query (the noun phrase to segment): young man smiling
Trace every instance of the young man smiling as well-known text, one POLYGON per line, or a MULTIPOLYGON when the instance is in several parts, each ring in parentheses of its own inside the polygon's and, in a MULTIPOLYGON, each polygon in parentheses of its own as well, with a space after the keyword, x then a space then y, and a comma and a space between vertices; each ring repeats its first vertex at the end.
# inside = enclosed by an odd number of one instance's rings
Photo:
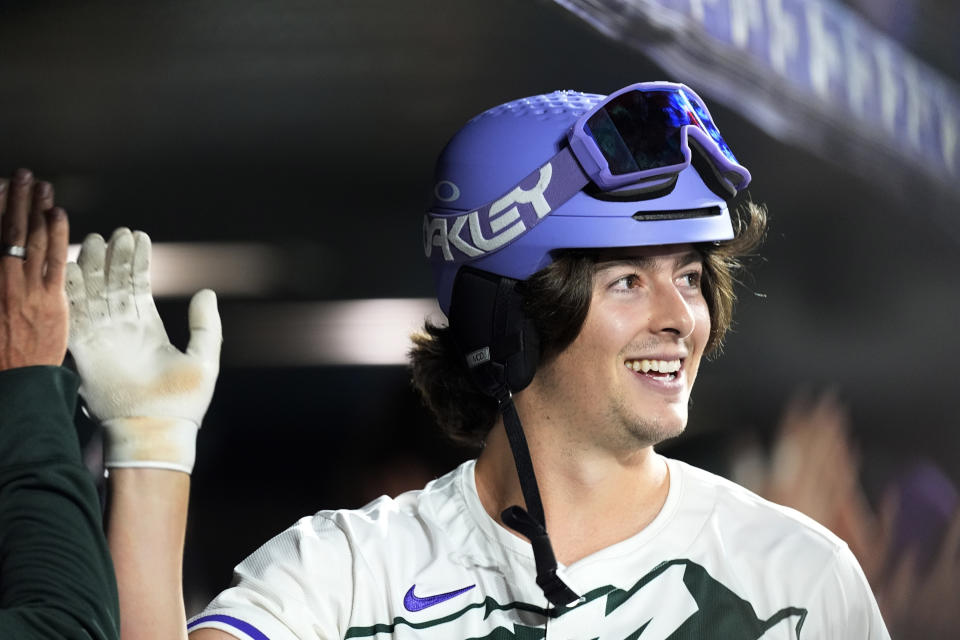
POLYGON ((653 446, 684 431, 692 386, 704 355, 719 348, 730 322, 738 258, 758 244, 766 226, 763 209, 749 203, 732 217, 726 205, 751 179, 724 141, 699 97, 684 85, 642 82, 607 96, 561 91, 502 104, 471 120, 449 143, 438 162, 434 203, 423 224, 425 252, 433 265, 438 299, 450 325, 426 327, 411 352, 415 384, 451 439, 483 447, 478 457, 418 491, 376 501, 360 510, 321 511, 277 536, 237 567, 234 583, 189 624, 192 640, 247 639, 414 638, 554 639, 625 638, 888 638, 874 599, 855 559, 841 540, 796 512, 772 505, 732 483, 657 453, 653 446))
MULTIPOLYGON (((599 256, 591 281, 592 293, 587 314, 575 339, 547 362, 541 364, 529 386, 513 397, 530 449, 548 522, 564 523, 549 528, 557 559, 567 566, 640 531, 660 512, 669 490, 667 463, 652 450, 655 444, 680 434, 686 425, 690 392, 709 337, 709 311, 700 287, 702 257, 688 245, 610 250, 599 256)), ((523 502, 503 424, 499 421, 487 438, 476 467, 478 494, 488 513, 498 521, 504 508, 523 502)))

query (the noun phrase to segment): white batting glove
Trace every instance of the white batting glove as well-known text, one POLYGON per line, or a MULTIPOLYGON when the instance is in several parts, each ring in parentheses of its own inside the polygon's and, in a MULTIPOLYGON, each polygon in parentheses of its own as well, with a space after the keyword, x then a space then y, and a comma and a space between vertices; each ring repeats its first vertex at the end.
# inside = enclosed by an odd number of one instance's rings
POLYGON ((148 235, 122 228, 116 230, 106 246, 102 237, 94 233, 85 238, 77 262, 67 264, 66 289, 70 307, 69 349, 75 359, 82 382, 79 391, 92 415, 104 425, 106 437, 105 460, 107 467, 149 467, 171 469, 190 473, 194 465, 196 434, 211 400, 218 372, 222 334, 215 293, 205 289, 194 295, 189 308, 190 340, 185 354, 170 343, 152 297, 149 274, 151 245, 148 235))

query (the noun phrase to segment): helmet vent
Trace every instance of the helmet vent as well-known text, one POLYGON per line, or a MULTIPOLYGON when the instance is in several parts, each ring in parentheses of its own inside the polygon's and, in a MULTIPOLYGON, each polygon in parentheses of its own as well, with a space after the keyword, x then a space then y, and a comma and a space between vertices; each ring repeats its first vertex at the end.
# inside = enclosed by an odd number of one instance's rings
POLYGON ((720 207, 714 207, 661 211, 643 211, 635 213, 632 218, 638 221, 673 220, 710 217, 722 215, 722 211, 720 207))

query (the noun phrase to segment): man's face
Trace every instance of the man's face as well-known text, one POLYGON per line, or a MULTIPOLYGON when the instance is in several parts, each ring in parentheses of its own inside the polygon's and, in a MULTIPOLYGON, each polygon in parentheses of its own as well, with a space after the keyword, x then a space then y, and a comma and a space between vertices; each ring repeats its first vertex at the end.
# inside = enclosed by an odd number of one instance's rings
POLYGON ((560 420, 575 427, 574 439, 592 440, 599 447, 628 451, 676 436, 686 427, 689 397, 710 332, 709 312, 700 284, 703 268, 701 255, 688 244, 610 250, 602 254, 594 272, 592 297, 585 323, 573 343, 540 368, 534 381, 547 395, 549 409, 571 420, 560 420))

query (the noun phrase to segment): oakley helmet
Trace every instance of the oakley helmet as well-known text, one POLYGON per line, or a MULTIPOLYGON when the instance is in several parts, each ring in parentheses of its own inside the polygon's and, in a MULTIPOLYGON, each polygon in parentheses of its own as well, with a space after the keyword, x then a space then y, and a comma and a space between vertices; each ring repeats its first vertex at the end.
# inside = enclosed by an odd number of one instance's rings
POLYGON ((699 97, 684 85, 657 82, 632 85, 608 96, 566 90, 519 99, 494 107, 473 118, 450 140, 437 161, 431 207, 423 222, 423 247, 433 269, 438 302, 447 315, 457 274, 463 266, 522 281, 549 264, 559 249, 642 246, 727 240, 734 236, 726 201, 749 183, 750 173, 736 161, 699 97))

